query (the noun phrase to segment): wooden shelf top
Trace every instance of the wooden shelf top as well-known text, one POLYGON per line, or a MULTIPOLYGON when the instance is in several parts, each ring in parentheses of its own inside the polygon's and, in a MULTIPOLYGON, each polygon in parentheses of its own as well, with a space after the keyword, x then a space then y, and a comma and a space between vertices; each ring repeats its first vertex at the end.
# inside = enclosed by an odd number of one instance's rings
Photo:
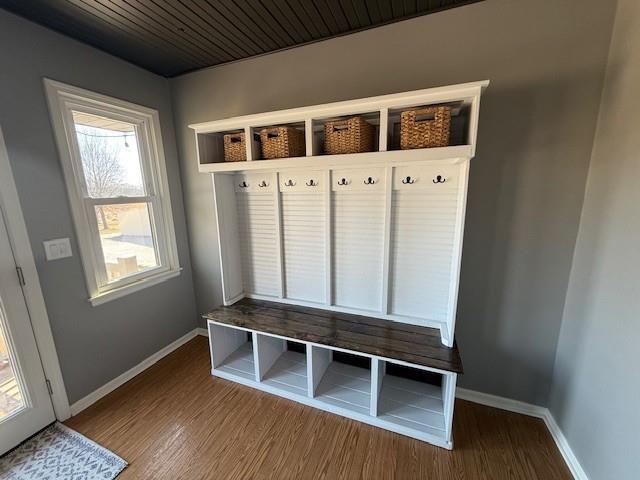
POLYGON ((326 310, 251 299, 244 299, 232 305, 219 307, 204 315, 204 318, 218 323, 329 346, 386 358, 457 373, 463 372, 461 359, 456 344, 451 348, 442 345, 439 330, 369 317, 335 312, 326 310))

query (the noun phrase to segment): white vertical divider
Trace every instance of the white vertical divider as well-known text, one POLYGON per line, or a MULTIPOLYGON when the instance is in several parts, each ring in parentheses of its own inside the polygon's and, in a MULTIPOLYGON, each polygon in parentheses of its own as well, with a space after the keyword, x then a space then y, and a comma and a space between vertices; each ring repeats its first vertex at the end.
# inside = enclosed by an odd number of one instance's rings
POLYGON ((372 358, 371 363, 371 394, 370 415, 374 417, 378 415, 378 410, 380 393, 384 376, 386 372, 386 363, 382 360, 376 358, 372 358))
POLYGON ((314 155, 313 120, 309 118, 305 120, 305 142, 306 156, 308 157, 314 155))
POLYGON ((448 315, 446 325, 446 331, 441 331, 442 343, 449 347, 453 346, 454 340, 455 324, 457 312, 458 297, 462 252, 464 230, 467 198, 467 188, 469 173, 469 159, 461 161, 459 174, 460 182, 458 189, 457 209, 456 216, 455 234, 453 243, 454 247, 451 279, 449 295, 448 315))
POLYGON ((279 338, 263 335, 253 332, 253 342, 254 360, 256 371, 256 381, 261 382, 265 375, 278 359, 286 350, 286 340, 279 338))
POLYGON ((324 374, 332 360, 332 350, 307 344, 307 375, 308 397, 313 398, 316 394, 317 388, 324 374))
POLYGON ((385 170, 385 190, 384 231, 382 273, 382 286, 381 313, 385 314, 389 314, 389 292, 390 270, 391 230, 392 199, 393 191, 393 166, 387 166, 385 170))
POLYGON ((379 151, 383 152, 388 150, 388 140, 389 118, 389 113, 388 108, 382 108, 380 111, 379 134, 379 151))
POLYGON ((447 373, 443 375, 442 382, 443 409, 445 424, 446 440, 451 441, 452 429, 453 415, 455 403, 455 397, 457 378, 457 373, 447 373))
POLYGON ((279 278, 280 290, 279 295, 280 299, 285 297, 285 283, 284 266, 283 251, 282 218, 282 210, 280 189, 279 176, 279 171, 273 174, 273 181, 275 182, 274 189, 276 214, 276 244, 279 278))
POLYGON ((246 157, 247 161, 251 161, 259 159, 259 152, 257 152, 255 143, 253 140, 253 136, 252 127, 248 126, 244 128, 245 135, 245 139, 246 157))
POLYGON ((325 286, 325 303, 329 306, 333 304, 332 285, 332 212, 331 197, 332 193, 331 178, 331 170, 326 170, 324 173, 325 188, 324 192, 325 212, 325 273, 326 277, 325 286))

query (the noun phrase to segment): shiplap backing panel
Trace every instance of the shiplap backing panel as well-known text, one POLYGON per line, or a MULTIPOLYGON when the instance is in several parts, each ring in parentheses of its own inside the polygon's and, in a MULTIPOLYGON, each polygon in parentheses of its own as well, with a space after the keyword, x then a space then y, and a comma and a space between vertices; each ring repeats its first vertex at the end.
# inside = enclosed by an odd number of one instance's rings
POLYGON ((263 193, 237 192, 236 201, 238 213, 238 228, 244 290, 248 293, 271 296, 280 296, 280 280, 277 229, 277 220, 276 201, 273 193, 263 193))
POLYGON ((332 283, 334 304, 338 306, 377 311, 381 310, 382 290, 382 265, 383 261, 385 196, 377 192, 332 192, 332 232, 333 244, 332 283))
POLYGON ((457 182, 449 182, 434 188, 410 190, 394 190, 391 209, 390 292, 390 313, 397 315, 447 322, 450 289, 453 272, 453 261, 458 195, 457 182))
POLYGON ((314 302, 324 302, 326 298, 325 285, 325 231, 326 227, 325 202, 323 193, 281 193, 281 199, 285 294, 286 298, 314 302))

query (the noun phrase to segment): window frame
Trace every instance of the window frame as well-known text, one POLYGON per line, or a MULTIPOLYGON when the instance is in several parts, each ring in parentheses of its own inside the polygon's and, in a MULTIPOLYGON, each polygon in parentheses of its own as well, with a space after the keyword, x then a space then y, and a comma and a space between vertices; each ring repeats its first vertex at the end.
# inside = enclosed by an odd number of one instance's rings
POLYGON ((76 232, 86 281, 89 292, 89 301, 95 306, 180 275, 180 270, 165 160, 158 111, 118 99, 50 80, 45 78, 45 87, 76 232), (88 195, 72 111, 113 118, 134 125, 145 195, 132 197, 122 196, 117 197, 95 198, 88 195), (108 282, 95 208, 100 205, 118 204, 141 203, 147 204, 158 266, 154 267, 108 282))

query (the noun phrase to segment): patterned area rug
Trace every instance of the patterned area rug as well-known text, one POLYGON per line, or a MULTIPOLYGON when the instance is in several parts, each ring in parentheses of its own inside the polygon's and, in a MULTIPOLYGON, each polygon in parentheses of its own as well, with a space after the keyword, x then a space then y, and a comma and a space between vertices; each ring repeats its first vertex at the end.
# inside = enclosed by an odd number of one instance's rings
POLYGON ((4 456, 0 458, 0 480, 113 480, 129 464, 116 455, 80 434, 59 423, 55 423, 4 456))

